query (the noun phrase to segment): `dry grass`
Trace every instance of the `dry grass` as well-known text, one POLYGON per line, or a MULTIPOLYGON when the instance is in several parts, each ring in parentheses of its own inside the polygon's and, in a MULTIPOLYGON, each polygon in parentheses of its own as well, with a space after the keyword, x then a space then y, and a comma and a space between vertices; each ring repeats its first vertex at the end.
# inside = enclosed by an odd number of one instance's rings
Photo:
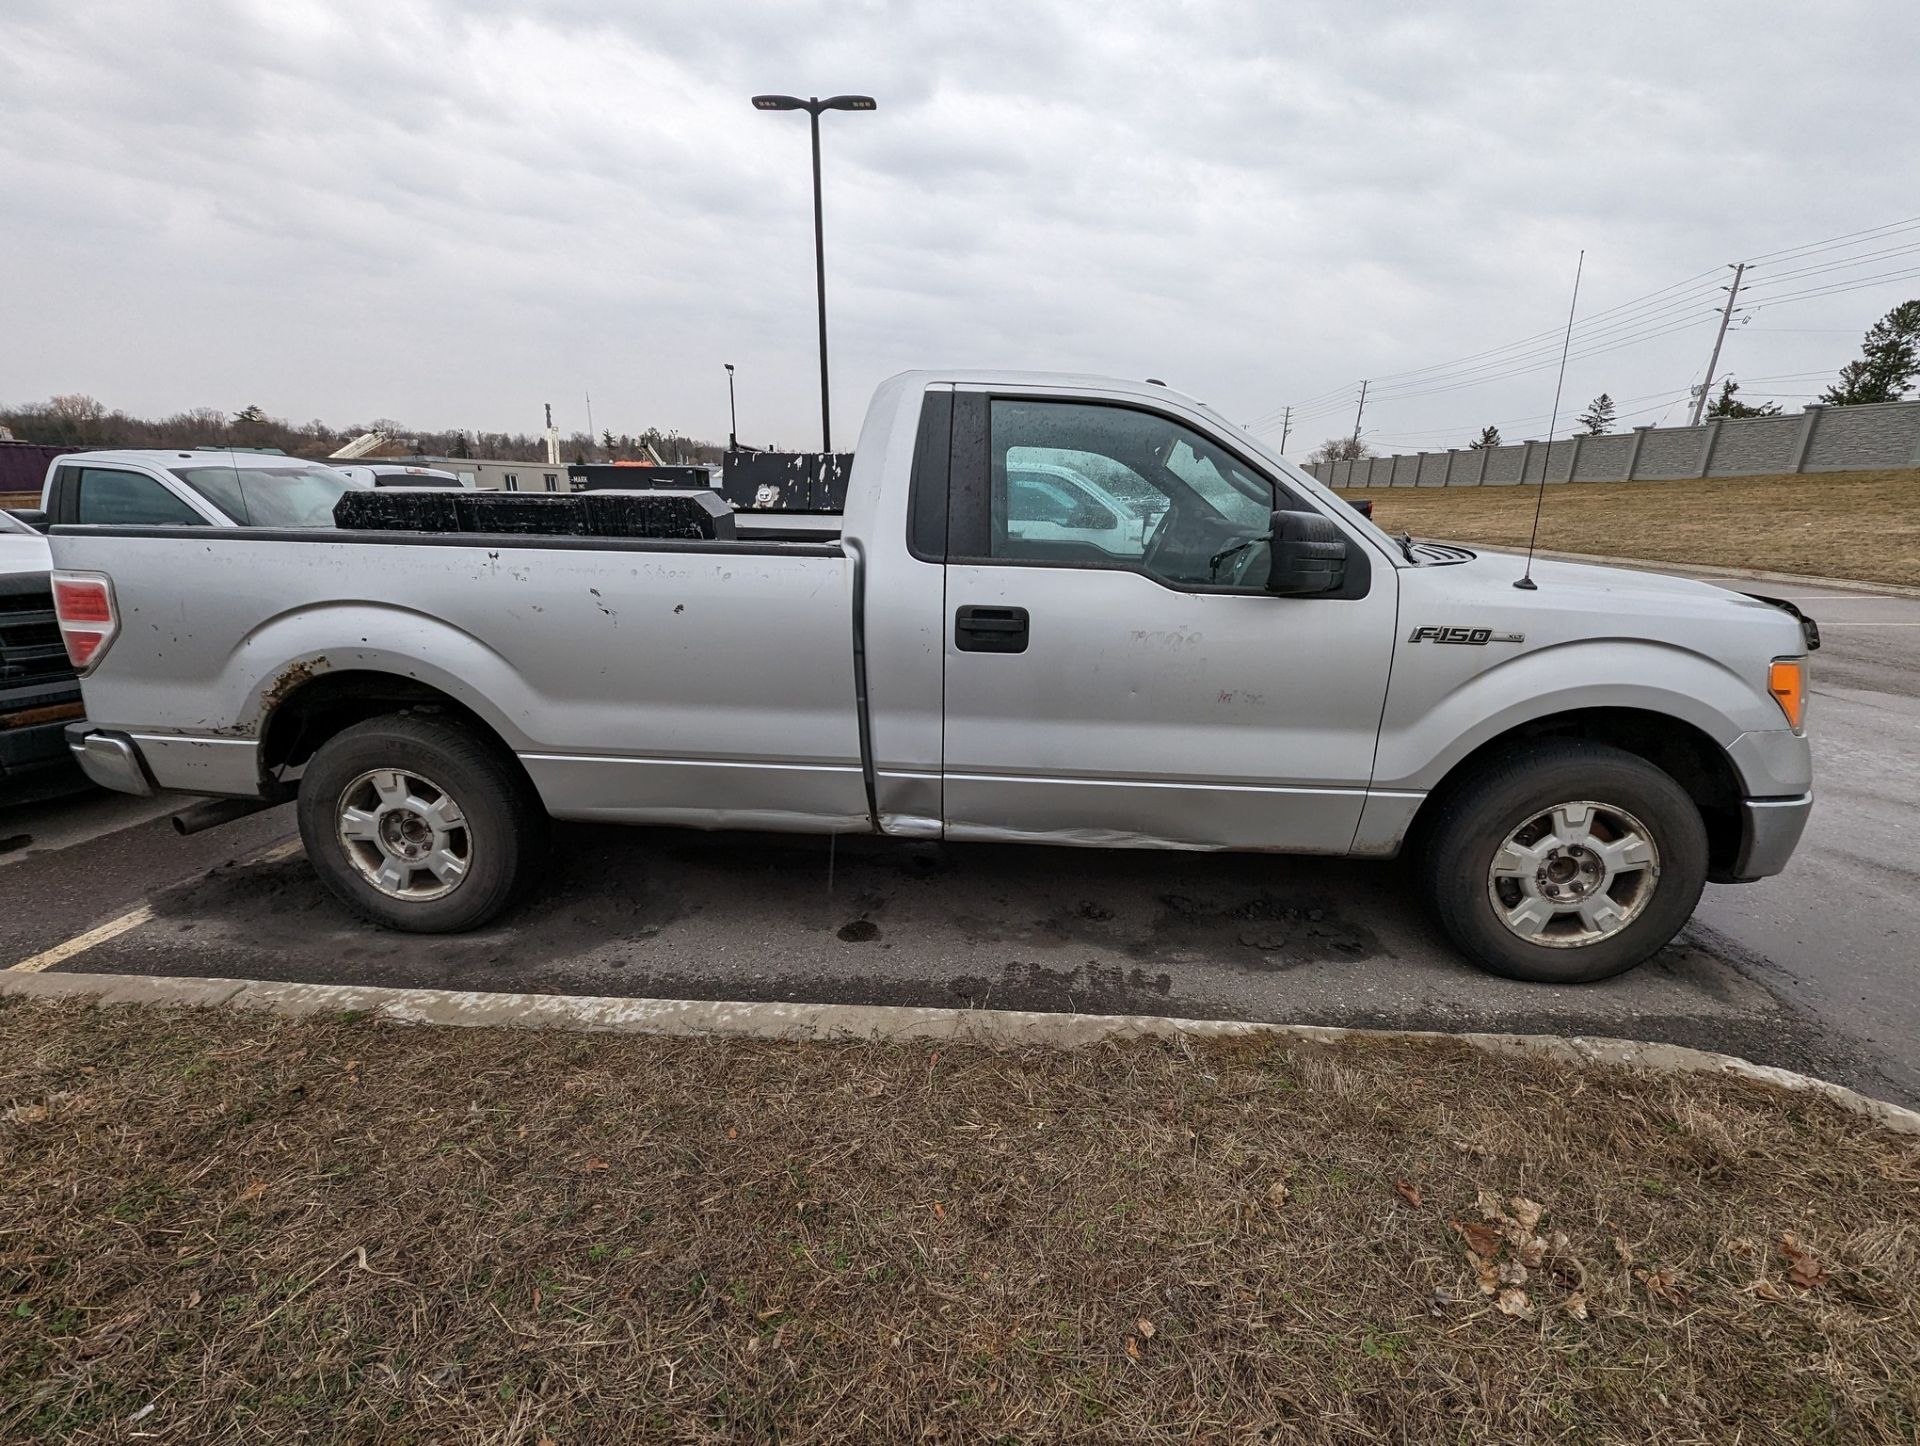
MULTIPOLYGON (((1882 470, 1823 474, 1717 478, 1694 481, 1549 485, 1538 540, 1543 549, 1920 585, 1920 470, 1882 470)), ((1408 530, 1418 536, 1524 547, 1532 524, 1536 487, 1499 486, 1450 489, 1381 488, 1350 490, 1342 495, 1375 499, 1375 521, 1390 531, 1408 530)))
POLYGON ((0 1021, 0 1439, 558 1443, 658 1440, 1914 1441, 1920 1408, 1920 1149, 1806 1098, 1710 1077, 1660 1080, 1480 1055, 1457 1046, 1118 1045, 1075 1053, 697 1042, 13 1003, 0 1021), (1796 1284, 1783 1238, 1805 1249, 1796 1284))

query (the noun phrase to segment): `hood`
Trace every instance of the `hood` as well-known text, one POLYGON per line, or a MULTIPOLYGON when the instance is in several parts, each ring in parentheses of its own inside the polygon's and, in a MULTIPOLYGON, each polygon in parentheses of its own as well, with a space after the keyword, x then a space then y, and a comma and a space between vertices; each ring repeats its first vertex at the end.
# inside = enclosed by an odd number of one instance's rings
POLYGON ((1524 558, 1514 554, 1483 552, 1464 563, 1400 569, 1402 639, 1418 626, 1487 627, 1524 635, 1528 649, 1565 642, 1617 638, 1666 642, 1714 657, 1799 654, 1807 650, 1799 622, 1792 614, 1759 599, 1712 584, 1657 573, 1535 558, 1532 569, 1533 591, 1513 587, 1525 570, 1524 558))
MULTIPOLYGON (((1538 591, 1572 592, 1590 598, 1667 598, 1751 602, 1738 592, 1709 583, 1655 572, 1535 558, 1530 569, 1538 591)), ((1516 554, 1479 552, 1472 562, 1459 565, 1479 582, 1510 587, 1528 570, 1524 558, 1516 554)))

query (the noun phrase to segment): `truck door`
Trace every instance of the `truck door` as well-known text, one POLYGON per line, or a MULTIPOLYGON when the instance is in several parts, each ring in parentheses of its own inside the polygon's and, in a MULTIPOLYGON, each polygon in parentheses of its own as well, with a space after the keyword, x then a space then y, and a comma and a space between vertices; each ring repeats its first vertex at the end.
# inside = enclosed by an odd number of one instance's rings
POLYGON ((1395 573, 1364 541, 1338 595, 1287 598, 1263 590, 1271 511, 1311 506, 1232 446, 1200 415, 1180 416, 1139 397, 957 391, 948 489, 943 786, 947 836, 1343 852, 1351 845, 1371 772, 1395 631, 1395 573))

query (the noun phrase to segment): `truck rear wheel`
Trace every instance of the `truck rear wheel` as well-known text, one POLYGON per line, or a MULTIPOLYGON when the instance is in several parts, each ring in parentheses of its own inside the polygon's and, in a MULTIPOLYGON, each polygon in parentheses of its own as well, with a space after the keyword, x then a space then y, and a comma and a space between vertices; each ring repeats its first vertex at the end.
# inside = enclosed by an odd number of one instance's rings
POLYGON ((1692 799, 1671 776, 1637 756, 1605 745, 1560 739, 1528 745, 1450 784, 1426 842, 1422 871, 1433 908, 1450 939, 1477 964, 1513 979, 1567 984, 1596 981, 1627 971, 1666 945, 1690 917, 1702 892, 1709 862, 1705 826, 1692 799))
POLYGON ((296 814, 308 858, 328 889, 354 912, 385 927, 420 933, 458 932, 488 923, 512 903, 530 874, 546 819, 523 774, 492 740, 456 723, 430 716, 395 714, 363 722, 337 734, 317 749, 301 781, 296 814))

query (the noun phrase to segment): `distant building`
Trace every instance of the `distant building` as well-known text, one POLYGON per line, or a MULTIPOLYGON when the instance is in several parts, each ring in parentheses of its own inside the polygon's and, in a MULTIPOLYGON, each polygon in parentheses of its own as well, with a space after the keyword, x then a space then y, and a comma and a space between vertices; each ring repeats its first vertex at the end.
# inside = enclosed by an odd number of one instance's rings
POLYGON ((367 458, 363 459, 401 462, 411 465, 428 466, 454 473, 478 488, 514 492, 565 492, 569 490, 568 468, 564 465, 545 462, 481 459, 414 454, 401 457, 367 458))

